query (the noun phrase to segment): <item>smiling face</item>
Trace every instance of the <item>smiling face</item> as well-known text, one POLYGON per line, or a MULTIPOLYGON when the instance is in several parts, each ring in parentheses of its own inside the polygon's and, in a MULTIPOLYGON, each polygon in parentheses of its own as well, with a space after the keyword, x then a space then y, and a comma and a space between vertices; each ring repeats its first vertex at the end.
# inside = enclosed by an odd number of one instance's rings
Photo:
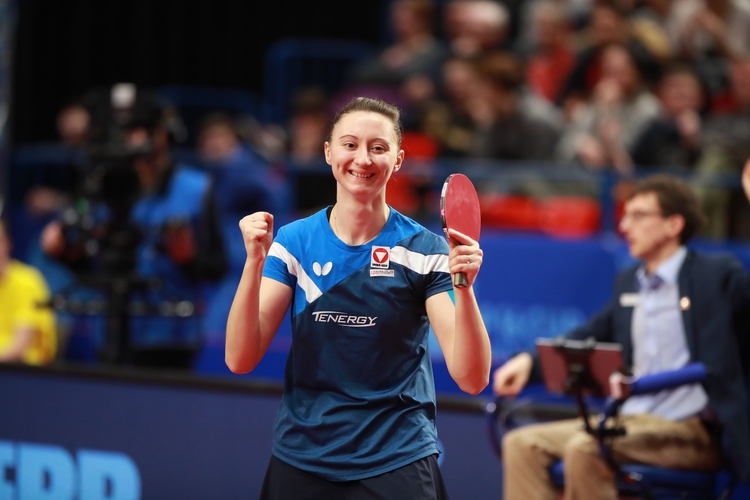
POLYGON ((646 192, 635 196, 626 202, 624 214, 620 222, 619 228, 627 241, 631 257, 643 260, 649 270, 652 271, 680 247, 680 236, 685 222, 681 215, 664 216, 656 192, 646 192))
POLYGON ((333 128, 330 141, 326 142, 324 146, 326 161, 332 168, 333 174, 338 184, 339 197, 345 193, 362 201, 377 197, 385 197, 385 186, 392 174, 400 168, 404 157, 404 152, 400 149, 393 123, 385 116, 377 112, 363 111, 353 111, 342 116, 333 128))

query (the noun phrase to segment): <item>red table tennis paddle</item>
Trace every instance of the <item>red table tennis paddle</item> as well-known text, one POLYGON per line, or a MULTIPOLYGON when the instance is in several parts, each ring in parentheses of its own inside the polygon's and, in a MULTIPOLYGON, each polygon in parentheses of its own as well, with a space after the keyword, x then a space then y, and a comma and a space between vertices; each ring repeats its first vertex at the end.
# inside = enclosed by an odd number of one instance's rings
MULTIPOLYGON (((443 185, 440 201, 440 209, 441 221, 446 237, 450 239, 448 230, 453 229, 464 234, 476 241, 479 240, 481 228, 481 217, 479 199, 474 186, 470 179, 462 174, 450 174, 443 185)), ((465 287, 469 284, 464 272, 454 274, 454 287, 465 287)))

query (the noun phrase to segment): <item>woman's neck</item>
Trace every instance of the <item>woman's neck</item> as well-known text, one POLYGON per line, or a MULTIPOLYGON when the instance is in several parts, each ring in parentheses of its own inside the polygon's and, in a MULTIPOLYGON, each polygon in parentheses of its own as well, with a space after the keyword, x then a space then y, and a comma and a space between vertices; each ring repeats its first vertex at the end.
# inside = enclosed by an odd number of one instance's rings
POLYGON ((381 231, 387 222, 391 209, 384 203, 378 203, 373 206, 350 206, 346 203, 338 202, 333 207, 329 223, 336 236, 345 243, 351 246, 363 245, 374 239, 381 231))

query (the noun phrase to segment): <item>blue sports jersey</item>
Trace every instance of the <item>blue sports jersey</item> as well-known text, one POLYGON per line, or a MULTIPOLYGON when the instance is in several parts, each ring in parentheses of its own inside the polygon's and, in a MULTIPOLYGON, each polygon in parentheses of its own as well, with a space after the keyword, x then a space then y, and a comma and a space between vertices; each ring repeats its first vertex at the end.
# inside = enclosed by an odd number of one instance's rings
POLYGON ((428 320, 424 303, 429 296, 452 289, 448 266, 448 246, 446 240, 392 209, 389 218, 380 234, 372 241, 360 246, 349 246, 337 238, 330 227, 325 210, 281 228, 270 249, 263 275, 288 285, 294 289, 291 312, 293 339, 285 370, 284 394, 276 417, 273 453, 280 459, 298 468, 334 481, 357 480, 381 474, 438 452, 435 424, 435 390, 428 345, 428 320))

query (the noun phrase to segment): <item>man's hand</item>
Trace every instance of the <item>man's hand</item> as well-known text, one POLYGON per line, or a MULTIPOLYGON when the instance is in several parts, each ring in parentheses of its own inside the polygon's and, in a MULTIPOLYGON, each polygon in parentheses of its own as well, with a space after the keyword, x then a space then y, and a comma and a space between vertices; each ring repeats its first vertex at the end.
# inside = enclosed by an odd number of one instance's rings
POLYGON ((498 396, 503 396, 514 397, 522 390, 528 381, 530 376, 533 364, 533 360, 530 354, 526 353, 520 353, 495 370, 493 377, 493 391, 498 396))
POLYGON ((745 194, 750 202, 750 158, 746 163, 743 171, 742 178, 742 184, 745 194))
POLYGON ((195 235, 190 225, 186 223, 172 223, 165 226, 162 238, 162 243, 166 252, 172 260, 178 265, 183 265, 194 259, 197 249, 195 235))
POLYGON ((52 257, 59 257, 65 250, 66 246, 62 228, 62 225, 56 221, 52 221, 45 226, 40 236, 40 244, 43 251, 48 255, 52 257))

